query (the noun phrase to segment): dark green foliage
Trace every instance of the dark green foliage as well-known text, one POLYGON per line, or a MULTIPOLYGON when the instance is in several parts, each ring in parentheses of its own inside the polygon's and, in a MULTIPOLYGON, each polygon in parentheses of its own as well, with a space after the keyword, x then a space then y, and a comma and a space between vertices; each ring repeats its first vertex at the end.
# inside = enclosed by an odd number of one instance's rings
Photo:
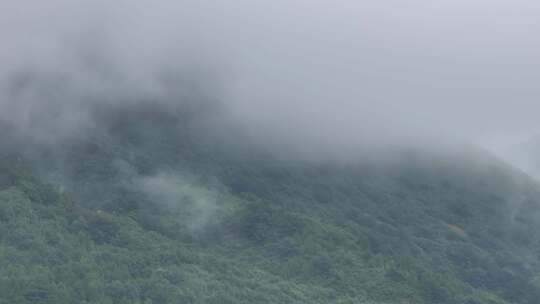
POLYGON ((534 304, 540 297, 540 188, 536 183, 484 155, 451 156, 406 154, 392 165, 360 163, 348 166, 281 160, 267 155, 258 148, 215 138, 197 129, 198 123, 179 114, 141 110, 133 113, 101 112, 105 120, 95 132, 71 142, 59 151, 49 148, 20 154, 14 149, 0 158, 0 303, 297 303, 534 304), (172 181, 161 181, 172 176, 172 181))
POLYGON ((238 212, 238 219, 236 219, 236 229, 238 234, 257 244, 261 244, 285 238, 302 232, 303 224, 299 218, 293 214, 287 212, 278 207, 272 206, 272 204, 260 201, 246 203, 242 210, 238 212))

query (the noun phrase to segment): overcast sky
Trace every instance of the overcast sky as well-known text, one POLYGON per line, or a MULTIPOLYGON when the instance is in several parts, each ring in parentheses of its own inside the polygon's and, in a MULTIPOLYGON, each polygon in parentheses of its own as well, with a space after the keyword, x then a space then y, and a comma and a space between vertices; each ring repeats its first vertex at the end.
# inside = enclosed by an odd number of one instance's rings
MULTIPOLYGON (((173 68, 204 70, 217 98, 225 101, 236 117, 257 132, 292 142, 303 140, 336 144, 412 141, 422 137, 453 137, 469 140, 486 147, 498 149, 522 140, 540 131, 540 2, 531 0, 385 0, 378 1, 338 0, 170 0, 152 1, 148 0, 90 1, 83 0, 15 1, 4 0, 0 2, 1 75, 5 80, 21 69, 37 69, 43 74, 62 74, 67 79, 72 96, 87 95, 97 91, 115 95, 128 91, 160 92, 154 76, 160 70, 173 68)), ((0 109, 4 117, 27 111, 28 107, 14 106, 3 93, 0 109)), ((37 96, 30 96, 30 107, 36 107, 37 96)))

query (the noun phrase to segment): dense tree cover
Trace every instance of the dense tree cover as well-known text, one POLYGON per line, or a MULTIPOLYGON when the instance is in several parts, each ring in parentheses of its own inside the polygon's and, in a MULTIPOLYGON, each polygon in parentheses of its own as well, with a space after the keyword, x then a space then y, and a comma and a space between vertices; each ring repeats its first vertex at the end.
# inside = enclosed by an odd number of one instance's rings
POLYGON ((50 146, 3 149, 0 160, 0 303, 352 303, 465 303, 470 304, 537 303, 540 298, 540 189, 533 181, 479 152, 430 156, 420 153, 404 153, 391 165, 359 162, 346 165, 285 160, 269 156, 262 149, 218 139, 207 133, 194 130, 197 123, 178 115, 158 113, 130 113, 104 120, 97 129, 84 136, 50 146))

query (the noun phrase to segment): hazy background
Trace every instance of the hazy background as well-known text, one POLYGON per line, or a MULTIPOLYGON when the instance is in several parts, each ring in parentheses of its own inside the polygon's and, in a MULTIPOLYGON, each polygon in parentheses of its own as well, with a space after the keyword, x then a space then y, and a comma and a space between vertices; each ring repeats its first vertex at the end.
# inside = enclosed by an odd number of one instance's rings
POLYGON ((39 137, 57 137, 89 125, 88 108, 91 103, 125 103, 140 100, 151 102, 188 98, 196 92, 226 105, 229 114, 255 136, 271 144, 286 144, 310 151, 352 151, 358 147, 409 144, 438 144, 456 139, 469 141, 492 150, 516 163, 523 164, 509 148, 527 140, 540 130, 539 110, 540 82, 540 3, 530 0, 387 0, 383 1, 261 0, 214 0, 110 1, 94 0, 8 1, 0 1, 0 78, 1 82, 0 117, 39 137))

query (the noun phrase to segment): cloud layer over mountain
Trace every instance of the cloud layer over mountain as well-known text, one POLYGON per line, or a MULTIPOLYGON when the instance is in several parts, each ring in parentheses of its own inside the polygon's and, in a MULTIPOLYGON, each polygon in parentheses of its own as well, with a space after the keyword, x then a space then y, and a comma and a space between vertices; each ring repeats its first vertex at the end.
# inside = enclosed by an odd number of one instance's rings
POLYGON ((228 108, 228 112, 255 135, 272 143, 285 143, 313 150, 335 149, 344 150, 383 144, 432 142, 434 138, 459 138, 490 147, 497 147, 513 141, 517 134, 530 134, 540 129, 540 122, 537 118, 540 74, 539 4, 530 0, 421 1, 417 0, 372 2, 340 0, 332 2, 295 0, 223 1, 106 1, 68 0, 40 1, 25 0, 0 4, 0 34, 3 39, 0 55, 2 89, 0 117, 15 123, 24 129, 59 135, 61 130, 72 130, 93 123, 88 118, 88 107, 93 104, 141 101, 166 103, 190 99, 218 100, 228 108))

